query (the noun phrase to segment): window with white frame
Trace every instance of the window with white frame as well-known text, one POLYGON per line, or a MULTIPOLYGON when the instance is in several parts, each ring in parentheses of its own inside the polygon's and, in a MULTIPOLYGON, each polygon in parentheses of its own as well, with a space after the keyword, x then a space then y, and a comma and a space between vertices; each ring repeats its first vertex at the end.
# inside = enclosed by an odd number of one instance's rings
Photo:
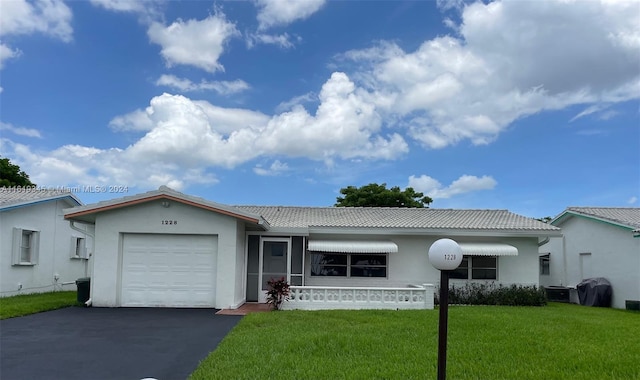
POLYGON ((311 276, 318 276, 358 277, 387 277, 387 261, 388 255, 385 253, 380 254, 342 253, 327 253, 311 252, 311 276))
POLYGON ((550 254, 548 253, 539 257, 540 271, 540 275, 550 275, 550 254))
POLYGON ((37 265, 39 244, 39 231, 17 228, 13 228, 13 235, 12 258, 12 265, 37 265))
POLYGON ((462 261, 459 267, 451 272, 450 273, 450 278, 457 279, 488 280, 497 280, 497 256, 464 256, 462 261))
POLYGON ((73 259, 87 259, 86 250, 85 238, 79 237, 71 237, 70 250, 70 257, 73 259))

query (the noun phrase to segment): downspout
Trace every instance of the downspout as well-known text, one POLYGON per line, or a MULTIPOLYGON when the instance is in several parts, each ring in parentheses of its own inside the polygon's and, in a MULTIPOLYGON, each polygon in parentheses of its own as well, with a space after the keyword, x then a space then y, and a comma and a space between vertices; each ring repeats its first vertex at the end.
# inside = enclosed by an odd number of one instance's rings
MULTIPOLYGON (((562 249, 563 269, 563 278, 564 286, 567 286, 568 282, 567 277, 567 267, 566 246, 566 240, 564 234, 562 237, 562 249)), ((563 285, 562 283, 559 285, 563 285)))

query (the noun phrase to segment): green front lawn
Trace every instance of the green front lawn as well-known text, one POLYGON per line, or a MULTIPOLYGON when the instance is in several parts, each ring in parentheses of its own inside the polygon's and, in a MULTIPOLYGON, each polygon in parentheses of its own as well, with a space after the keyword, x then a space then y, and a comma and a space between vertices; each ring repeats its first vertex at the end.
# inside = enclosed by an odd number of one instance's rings
MULTIPOLYGON (((438 309, 417 311, 284 311, 247 315, 223 341, 219 347, 206 358, 192 375, 194 379, 435 379, 437 372, 438 309)), ((448 379, 640 379, 640 313, 626 311, 552 303, 545 307, 460 306, 449 308, 448 379)))
POLYGON ((61 291, 59 292, 42 293, 36 294, 20 295, 0 298, 0 319, 4 319, 32 314, 77 305, 77 295, 76 291, 61 291))

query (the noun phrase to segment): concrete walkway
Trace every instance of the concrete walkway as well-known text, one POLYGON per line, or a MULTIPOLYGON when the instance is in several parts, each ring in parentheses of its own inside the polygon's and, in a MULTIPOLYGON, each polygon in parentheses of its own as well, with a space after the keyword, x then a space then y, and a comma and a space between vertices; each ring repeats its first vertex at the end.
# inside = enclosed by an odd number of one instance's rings
POLYGON ((83 380, 87 379, 104 380, 122 379, 135 380, 151 377, 160 380, 173 380, 186 379, 242 317, 227 315, 215 315, 216 309, 90 308, 71 307, 54 311, 0 321, 0 380, 47 379, 83 380))

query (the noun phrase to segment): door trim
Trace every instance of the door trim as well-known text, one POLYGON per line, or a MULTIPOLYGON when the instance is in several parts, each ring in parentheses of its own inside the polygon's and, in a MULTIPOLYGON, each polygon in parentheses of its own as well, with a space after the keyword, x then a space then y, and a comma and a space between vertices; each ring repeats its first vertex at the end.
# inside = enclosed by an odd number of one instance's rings
POLYGON ((259 246, 259 262, 258 285, 258 303, 266 303, 266 292, 262 290, 263 277, 264 253, 264 242, 276 242, 287 243, 287 269, 286 278, 287 282, 290 282, 291 270, 291 249, 292 241, 291 237, 265 237, 261 236, 259 246))

